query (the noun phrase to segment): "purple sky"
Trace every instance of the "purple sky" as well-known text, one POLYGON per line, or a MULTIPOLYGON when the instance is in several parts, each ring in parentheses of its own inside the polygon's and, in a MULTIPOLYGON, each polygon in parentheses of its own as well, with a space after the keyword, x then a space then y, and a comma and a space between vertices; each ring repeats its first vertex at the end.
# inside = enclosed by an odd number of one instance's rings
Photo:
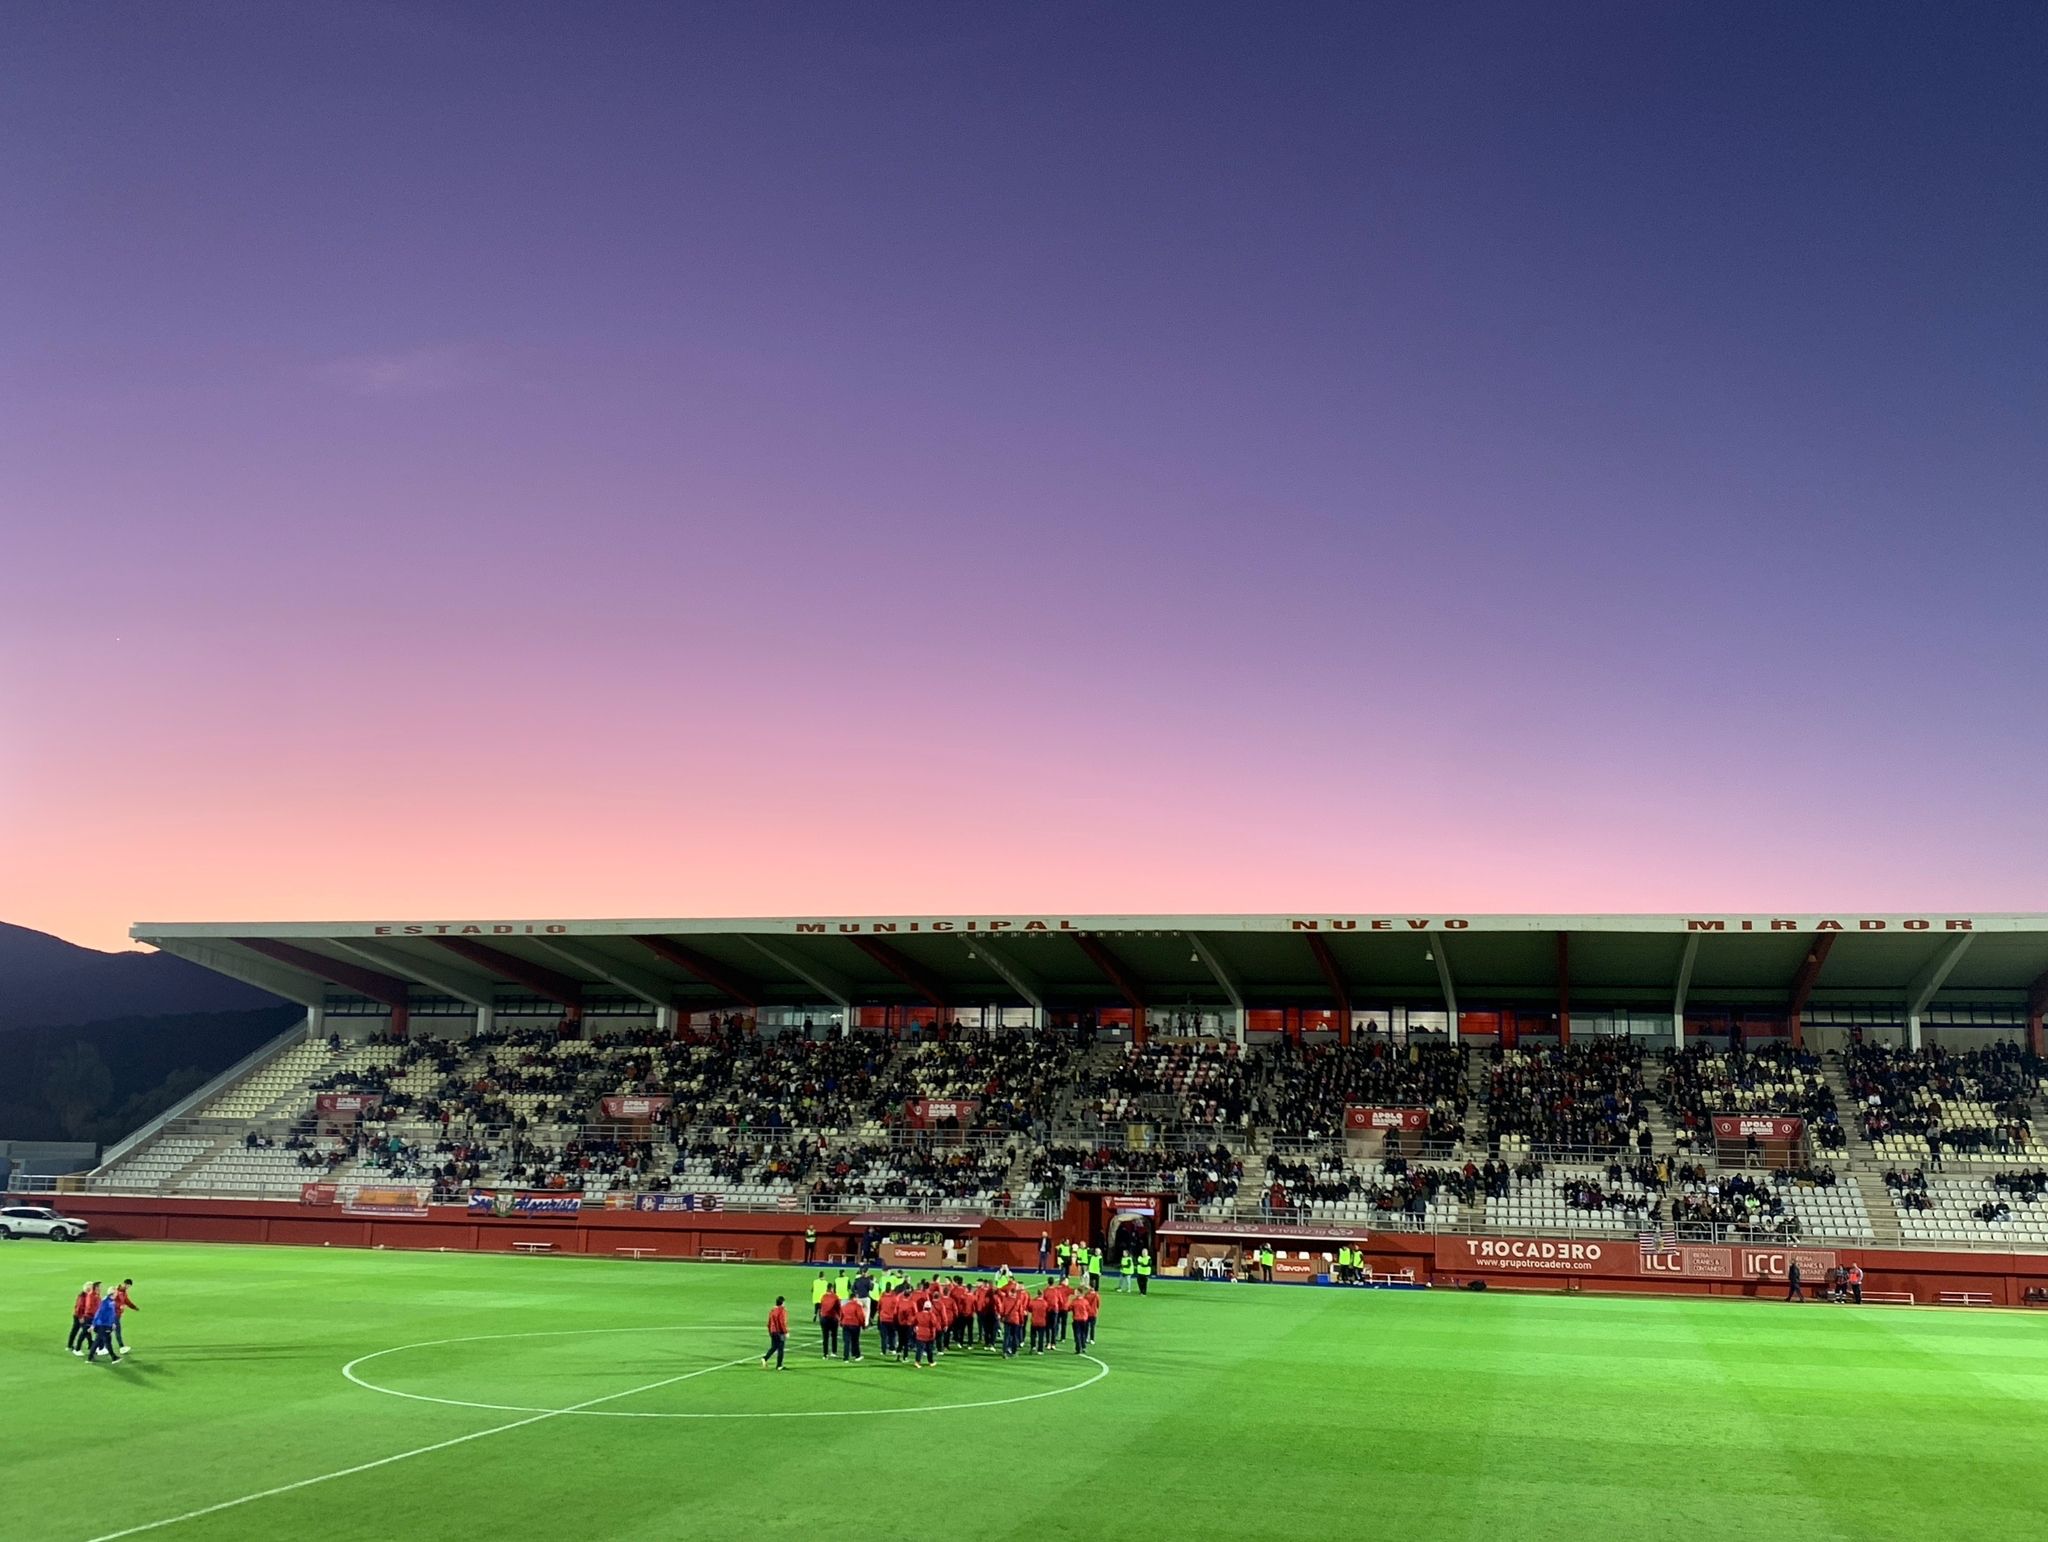
POLYGON ((993 908, 1610 910, 1814 906, 2048 908, 2048 640, 2048 8, 2035 5, 770 6, 176 4, 7 7, 0 27, 0 915, 106 947, 136 918, 739 913, 993 908))

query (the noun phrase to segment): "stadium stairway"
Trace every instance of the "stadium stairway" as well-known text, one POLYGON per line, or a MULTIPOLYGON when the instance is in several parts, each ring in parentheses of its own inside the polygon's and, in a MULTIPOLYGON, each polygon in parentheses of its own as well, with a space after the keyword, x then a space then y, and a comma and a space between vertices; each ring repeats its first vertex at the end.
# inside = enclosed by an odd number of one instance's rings
POLYGON ((1869 1146, 1854 1133, 1857 1128, 1853 1115, 1856 1102, 1849 1090, 1839 1053, 1831 1051, 1821 1056, 1823 1080, 1835 1099, 1838 1117, 1845 1131, 1850 1133, 1852 1148, 1860 1148, 1858 1155, 1869 1154, 1869 1146))
POLYGON ((1110 1073, 1126 1053, 1121 1044, 1096 1044, 1087 1049, 1073 1070, 1071 1082, 1062 1090, 1047 1120, 1048 1129, 1055 1132, 1070 1128, 1076 1121, 1092 1125, 1096 1122, 1092 1114, 1076 1106, 1082 1103, 1085 1088, 1110 1073))
POLYGON ((1241 1206, 1248 1198, 1255 1207, 1258 1194, 1265 1191, 1269 1183, 1265 1155, 1252 1149, 1248 1143, 1239 1155, 1245 1169, 1239 1181, 1238 1202, 1241 1206))
POLYGON ((1031 1176, 1032 1160, 1036 1148, 1029 1140, 1020 1142, 1017 1154, 1002 1181, 1003 1188, 1019 1201, 1034 1191, 1036 1187, 1031 1176))
POLYGON ((97 1175, 105 1187, 166 1194, 174 1192, 181 1183, 239 1142, 240 1136, 232 1134, 204 1135, 180 1130, 163 1135, 129 1154, 97 1175))
POLYGON ((1879 1173, 1850 1168, 1844 1175, 1854 1183, 1862 1197, 1873 1233, 1872 1246, 1884 1248, 1903 1246, 1903 1235, 1897 1209, 1879 1173))
POLYGON ((1482 1125, 1481 1115, 1490 1083, 1491 1065, 1484 1050, 1475 1049, 1465 1067, 1469 1101, 1466 1122, 1468 1131, 1477 1131, 1482 1125))

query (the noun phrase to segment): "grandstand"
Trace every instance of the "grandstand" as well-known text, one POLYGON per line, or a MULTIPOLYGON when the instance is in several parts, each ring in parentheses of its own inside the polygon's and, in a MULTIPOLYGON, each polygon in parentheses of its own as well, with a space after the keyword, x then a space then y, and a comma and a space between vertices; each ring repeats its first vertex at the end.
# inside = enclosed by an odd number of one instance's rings
POLYGON ((312 1186, 419 1185, 430 1203, 465 1204, 476 1191, 691 1197, 735 1211, 832 1215, 873 1209, 1055 1220, 1080 1193, 1159 1194, 1167 1217, 1484 1235, 1612 1235, 1669 1227, 1689 1239, 2010 1246, 2048 1240, 2033 1218, 2048 936, 2046 917, 1312 917, 944 917, 823 920, 137 925, 137 939, 287 996, 307 1009, 298 1030, 118 1146, 77 1186, 93 1192, 292 1201, 312 1186), (1359 1110, 1398 1114, 1405 1132, 1381 1147, 1348 1123, 1359 1110))

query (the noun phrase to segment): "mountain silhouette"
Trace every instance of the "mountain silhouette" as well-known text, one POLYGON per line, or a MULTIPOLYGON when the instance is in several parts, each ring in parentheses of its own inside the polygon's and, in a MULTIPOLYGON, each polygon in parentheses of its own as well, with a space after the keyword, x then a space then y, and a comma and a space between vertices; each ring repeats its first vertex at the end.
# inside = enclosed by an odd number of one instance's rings
POLYGON ((0 1035, 27 1029, 84 1025, 108 1020, 255 1010, 280 1006, 278 997, 168 954, 141 951, 105 952, 83 947, 28 928, 0 923, 0 1035))

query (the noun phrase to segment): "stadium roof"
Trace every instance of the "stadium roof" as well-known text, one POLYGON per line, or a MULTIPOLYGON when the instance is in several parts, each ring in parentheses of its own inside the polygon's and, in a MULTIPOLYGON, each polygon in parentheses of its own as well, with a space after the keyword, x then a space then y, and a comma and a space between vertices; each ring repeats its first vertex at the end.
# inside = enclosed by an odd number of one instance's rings
POLYGON ((993 915, 708 919, 366 921, 337 923, 138 923, 133 938, 312 1006, 339 992, 404 1004, 439 996, 488 1007, 504 996, 535 996, 567 1005, 612 996, 691 1011, 739 1005, 1026 1005, 1052 1009, 1142 1005, 1154 1007, 1549 1007, 1781 1011, 1831 1004, 1895 1003, 1912 1012, 1958 1002, 2042 1009, 2048 998, 2048 914, 1869 914, 1462 916, 1438 914, 1203 916, 993 915))

